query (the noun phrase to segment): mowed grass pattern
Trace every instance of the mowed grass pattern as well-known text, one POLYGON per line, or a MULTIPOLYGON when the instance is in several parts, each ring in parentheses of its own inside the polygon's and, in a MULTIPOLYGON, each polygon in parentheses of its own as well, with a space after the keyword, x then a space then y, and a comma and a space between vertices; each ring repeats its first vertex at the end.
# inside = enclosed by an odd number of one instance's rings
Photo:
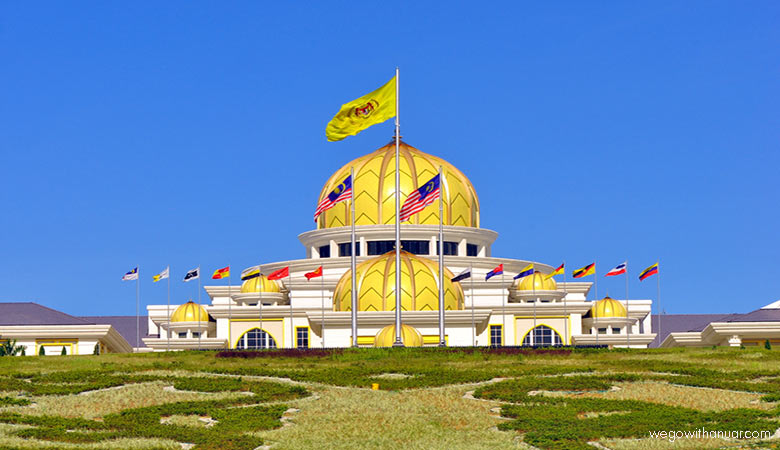
POLYGON ((778 440, 678 439, 674 441, 649 438, 649 431, 692 428, 774 430, 780 429, 780 352, 758 349, 584 350, 424 349, 368 349, 302 352, 285 350, 256 353, 187 352, 131 355, 0 358, 0 449, 29 448, 88 448, 169 449, 192 443, 194 449, 254 449, 264 445, 276 449, 323 448, 367 449, 372 448, 492 448, 593 449, 594 445, 612 449, 716 448, 777 448, 778 440), (380 391, 371 390, 371 383, 378 383, 380 391))

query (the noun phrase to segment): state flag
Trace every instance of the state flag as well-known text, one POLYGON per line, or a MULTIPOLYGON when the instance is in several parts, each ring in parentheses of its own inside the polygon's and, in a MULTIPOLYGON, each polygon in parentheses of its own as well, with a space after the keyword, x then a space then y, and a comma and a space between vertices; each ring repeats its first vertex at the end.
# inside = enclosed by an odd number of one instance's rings
POLYGON ((639 276, 639 280, 642 281, 650 276, 657 274, 659 269, 659 265, 660 264, 656 263, 645 269, 639 276))
POLYGON ((323 267, 321 266, 314 270, 315 271, 305 273, 304 276, 308 279, 306 280, 311 280, 312 278, 321 277, 323 276, 323 267))
POLYGON ((289 267, 285 267, 283 268, 275 271, 268 275, 268 280, 279 280, 281 279, 289 276, 289 267))
POLYGON ((160 281, 160 280, 169 278, 169 267, 165 267, 167 268, 158 274, 153 276, 153 281, 155 282, 160 281))
POLYGON ((614 276, 622 274, 625 274, 627 271, 627 262, 625 262, 618 265, 605 274, 605 278, 607 276, 614 276))
POLYGON ((534 274, 534 266, 533 264, 529 264, 524 268, 515 276, 514 275, 513 279, 525 278, 524 277, 534 274))
POLYGON ((465 279, 471 278, 471 270, 472 269, 468 268, 463 271, 451 279, 451 282, 459 282, 465 279))
POLYGON ((215 271, 212 276, 212 279, 222 279, 230 277, 230 266, 229 266, 222 268, 215 271))
POLYGON ((184 282, 188 282, 192 280, 200 278, 199 277, 199 272, 200 268, 198 266, 198 268, 191 270, 186 273, 184 278, 183 280, 184 282))
POLYGON ((137 267, 129 271, 122 277, 122 281, 137 280, 138 280, 138 267, 137 267))
POLYGON ((503 264, 501 264, 495 268, 491 271, 487 273, 485 279, 486 281, 492 277, 498 275, 503 274, 503 264))
POLYGON ((586 276, 591 275, 595 273, 595 263, 592 263, 582 268, 578 269, 573 272, 573 278, 580 278, 586 276))

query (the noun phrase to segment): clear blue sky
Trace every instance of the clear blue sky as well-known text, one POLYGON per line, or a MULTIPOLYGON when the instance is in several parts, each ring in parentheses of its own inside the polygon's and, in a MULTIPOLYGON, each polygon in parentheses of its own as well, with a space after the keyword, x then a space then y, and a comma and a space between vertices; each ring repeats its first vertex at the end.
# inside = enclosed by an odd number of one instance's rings
MULTIPOLYGON (((119 281, 123 273, 140 263, 142 304, 165 303, 165 285, 151 283, 151 275, 171 264, 174 303, 195 296, 195 286, 179 282, 185 271, 200 264, 206 273, 230 263, 236 270, 258 263, 305 257, 296 235, 313 228, 312 215, 322 183, 341 165, 386 143, 393 136, 390 122, 338 143, 325 142, 324 127, 341 104, 380 86, 401 66, 401 131, 407 143, 451 161, 471 179, 480 195, 483 226, 500 232, 492 254, 578 268, 596 259, 600 272, 629 259, 632 298, 656 298, 655 279, 638 283, 636 273, 661 258, 663 307, 668 313, 745 312, 780 299, 777 259, 780 254, 780 150, 780 4, 773 2, 688 1, 684 2, 349 2, 79 2, 4 2, 0 7, 0 193, 3 202, 0 247, 0 301, 34 301, 74 314, 134 314, 135 285, 119 281)), ((599 278, 599 292, 622 296, 624 280, 599 278)))

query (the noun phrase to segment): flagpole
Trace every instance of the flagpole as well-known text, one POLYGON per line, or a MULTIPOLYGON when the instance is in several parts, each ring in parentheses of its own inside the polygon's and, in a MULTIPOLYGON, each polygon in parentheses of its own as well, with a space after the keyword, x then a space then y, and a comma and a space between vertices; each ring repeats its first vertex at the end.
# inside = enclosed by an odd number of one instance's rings
POLYGON ((287 288, 288 292, 288 300, 290 307, 290 327, 291 339, 290 348, 296 348, 295 337, 295 330, 293 320, 294 322, 293 312, 293 308, 291 296, 291 274, 288 268, 288 284, 287 288))
POLYGON ((399 108, 399 68, 396 66, 396 104, 395 127, 395 226, 396 276, 395 291, 396 303, 395 326, 396 335, 393 347, 400 347, 404 346, 401 337, 401 302, 402 298, 401 293, 401 257, 400 253, 401 249, 400 234, 400 131, 399 108))
MULTIPOLYGON (((200 266, 198 266, 198 297, 197 295, 198 301, 198 311, 200 311, 201 305, 201 285, 200 270, 200 266)), ((198 350, 202 349, 201 348, 201 342, 202 330, 200 334, 199 332, 198 341, 198 350)), ((207 325, 208 327, 208 323, 207 321, 207 325)))
POLYGON ((469 269, 470 281, 471 311, 472 326, 473 344, 476 348, 476 337, 475 314, 474 296, 473 277, 473 264, 470 264, 469 269))
MULTIPOLYGON (((594 260, 594 291, 595 289, 594 296, 594 302, 597 302, 598 300, 597 282, 598 278, 597 274, 595 258, 594 260)), ((596 344, 598 347, 599 343, 599 327, 597 322, 597 318, 594 313, 592 320, 593 318, 593 321, 596 325, 596 344)))
POLYGON ((659 339, 658 343, 658 347, 661 347, 662 332, 661 323, 662 316, 661 303, 660 278, 660 259, 656 262, 657 276, 657 287, 658 309, 658 339, 659 339))
POLYGON ((167 313, 168 323, 167 330, 166 335, 167 333, 167 338, 166 351, 169 352, 170 350, 170 315, 171 317, 170 308, 170 266, 168 266, 168 284, 167 288, 168 290, 167 297, 168 295, 167 306, 167 313))
MULTIPOLYGON (((262 296, 258 299, 259 315, 259 324, 261 333, 260 334, 260 347, 262 350, 267 342, 264 338, 264 334, 262 316, 263 307, 262 302, 262 296)), ((258 269, 259 273, 258 278, 263 278, 262 266, 258 265, 258 269)), ((260 283, 261 279, 257 281, 260 283)))
POLYGON ((629 312, 629 290, 628 269, 628 265, 626 260, 625 274, 626 294, 626 313, 628 322, 627 327, 627 348, 631 349, 630 348, 630 342, 631 324, 629 312))
POLYGON ((532 281, 532 287, 534 300, 533 313, 534 317, 533 328, 531 332, 531 343, 532 347, 536 347, 535 336, 535 331, 537 324, 537 314, 536 312, 538 300, 535 293, 535 275, 536 277, 535 269, 532 269, 532 273, 531 277, 532 281))
MULTIPOLYGON (((325 304, 324 281, 324 269, 320 275, 321 281, 321 292, 322 314, 322 324, 321 328, 322 338, 322 348, 325 349, 325 304)), ((321 270, 323 268, 321 265, 321 270)))
MULTIPOLYGON (((228 282, 229 286, 228 293, 228 301, 229 313, 228 328, 229 328, 228 332, 229 340, 228 345, 228 349, 232 348, 233 345, 232 340, 232 311, 231 278, 229 273, 228 275, 228 282)), ((228 274, 230 271, 230 265, 228 265, 228 274)))
POLYGON ((570 345, 570 340, 568 336, 569 330, 568 324, 569 320, 567 309, 567 286, 565 272, 565 259, 563 263, 564 265, 563 275, 564 279, 564 296, 563 300, 564 310, 564 326, 565 330, 564 335, 564 340, 563 345, 570 345))
POLYGON ((445 330, 445 313, 444 308, 445 304, 444 299, 444 251, 443 228, 443 184, 442 167, 440 164, 439 171, 439 216, 440 220, 439 227, 439 330, 440 338, 439 347, 446 347, 445 330))
POLYGON ((351 315, 352 337, 352 346, 357 348, 357 311, 358 307, 357 303, 356 280, 356 242, 355 219, 355 188, 354 167, 350 167, 350 177, 352 188, 352 197, 350 201, 351 205, 351 291, 351 315))
POLYGON ((135 351, 138 352, 140 347, 140 316, 139 312, 140 306, 140 265, 137 265, 137 275, 136 282, 137 280, 136 299, 136 347, 135 351))
POLYGON ((502 337, 500 345, 503 346, 505 341, 506 325, 506 317, 505 310, 506 298, 504 286, 504 272, 502 267, 501 279, 502 301, 502 333, 501 337, 502 337))

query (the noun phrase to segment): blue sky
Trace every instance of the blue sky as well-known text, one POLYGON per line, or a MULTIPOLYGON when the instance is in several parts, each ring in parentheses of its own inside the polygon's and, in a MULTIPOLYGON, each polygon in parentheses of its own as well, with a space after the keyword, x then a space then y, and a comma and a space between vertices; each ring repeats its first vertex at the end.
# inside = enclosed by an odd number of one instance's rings
MULTIPOLYGON (((151 275, 171 264, 174 303, 196 296, 196 287, 179 282, 185 271, 200 264, 206 273, 230 263, 236 270, 257 263, 305 257, 296 235, 313 228, 311 217, 323 182, 341 165, 386 143, 393 135, 390 121, 339 143, 325 142, 324 127, 341 104, 381 86, 400 65, 402 134, 408 143, 451 161, 471 179, 481 199, 482 225, 501 233, 492 254, 576 268, 596 260, 601 272, 627 259, 631 273, 631 298, 656 298, 655 280, 638 283, 636 273, 661 258, 663 309, 670 313, 745 312, 779 299, 778 254, 780 135, 780 5, 776 2, 570 2, 394 2, 327 2, 3 3, 0 7, 0 131, 2 218, 0 245, 0 301, 34 301, 74 314, 134 314, 135 285, 118 281, 123 273, 140 263, 142 304, 165 303, 165 285, 151 283, 151 275)), ((599 294, 624 295, 624 280, 599 278, 599 294)))

